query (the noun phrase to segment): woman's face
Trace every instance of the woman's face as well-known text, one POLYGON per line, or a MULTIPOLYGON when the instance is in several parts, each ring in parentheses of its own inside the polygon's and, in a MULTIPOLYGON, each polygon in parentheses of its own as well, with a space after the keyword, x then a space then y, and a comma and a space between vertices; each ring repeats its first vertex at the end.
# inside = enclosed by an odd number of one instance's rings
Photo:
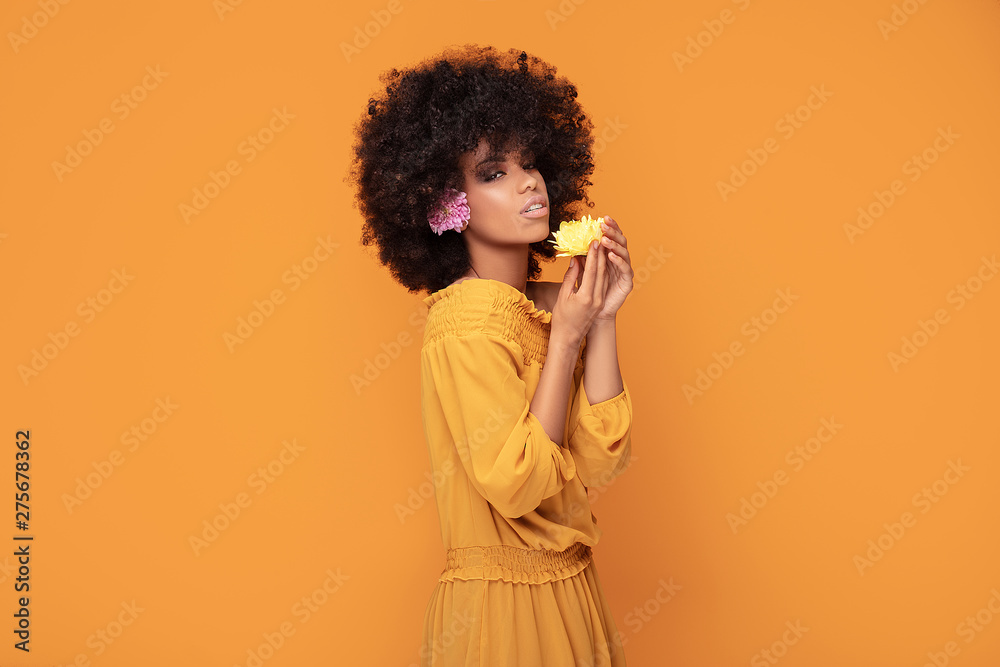
POLYGON ((504 155, 490 154, 486 140, 481 140, 476 150, 461 155, 460 166, 464 175, 463 191, 467 194, 470 216, 465 233, 479 240, 493 245, 510 244, 527 244, 546 239, 549 235, 549 203, 544 180, 532 161, 532 155, 519 155, 517 150, 504 155))

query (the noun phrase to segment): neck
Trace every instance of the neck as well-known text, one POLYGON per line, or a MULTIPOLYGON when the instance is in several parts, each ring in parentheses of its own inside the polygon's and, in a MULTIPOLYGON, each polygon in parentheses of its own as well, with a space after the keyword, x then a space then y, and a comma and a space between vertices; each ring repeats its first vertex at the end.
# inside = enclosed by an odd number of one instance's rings
POLYGON ((500 248, 472 244, 469 249, 472 268, 467 272, 465 277, 477 277, 483 279, 491 279, 506 283, 524 293, 527 286, 528 260, 530 250, 528 244, 507 246, 500 248))

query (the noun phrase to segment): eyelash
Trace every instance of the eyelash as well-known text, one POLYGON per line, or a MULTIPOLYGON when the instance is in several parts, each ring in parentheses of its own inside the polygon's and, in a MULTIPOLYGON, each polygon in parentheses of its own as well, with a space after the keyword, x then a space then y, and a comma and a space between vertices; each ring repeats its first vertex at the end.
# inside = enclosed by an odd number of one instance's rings
MULTIPOLYGON (((498 174, 505 173, 501 170, 497 170, 489 172, 483 172, 480 176, 481 180, 488 182, 495 180, 494 176, 498 174)), ((532 171, 537 169, 535 163, 529 163, 523 167, 527 171, 532 171)))

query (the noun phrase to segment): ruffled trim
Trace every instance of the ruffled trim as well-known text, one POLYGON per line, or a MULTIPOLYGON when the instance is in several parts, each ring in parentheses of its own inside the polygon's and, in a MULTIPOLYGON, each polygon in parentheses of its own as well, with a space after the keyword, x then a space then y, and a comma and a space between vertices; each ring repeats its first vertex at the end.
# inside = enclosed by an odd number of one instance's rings
POLYGON ((538 308, 526 295, 507 283, 491 279, 469 279, 433 293, 422 300, 429 308, 424 335, 425 346, 445 336, 477 334, 493 335, 516 344, 522 349, 524 365, 536 362, 543 365, 547 353, 552 313, 538 308))
POLYGON ((552 316, 551 312, 538 308, 535 303, 519 290, 505 282, 492 279, 486 279, 470 278, 432 293, 421 301, 429 308, 439 301, 453 295, 464 288, 483 289, 504 294, 513 300, 514 304, 523 309, 528 316, 541 322, 550 324, 552 316))
POLYGON ((627 385, 623 379, 623 390, 618 395, 604 400, 595 404, 590 403, 589 397, 586 396, 585 386, 582 382, 580 386, 581 398, 581 402, 588 411, 593 414, 605 410, 609 410, 613 413, 617 411, 621 406, 620 404, 630 404, 630 397, 627 385))
POLYGON ((475 546, 447 549, 446 566, 439 579, 442 583, 457 580, 496 580, 518 583, 538 584, 561 580, 574 576, 587 567, 592 559, 592 547, 581 542, 576 542, 562 551, 543 549, 531 549, 502 544, 498 545, 475 546))

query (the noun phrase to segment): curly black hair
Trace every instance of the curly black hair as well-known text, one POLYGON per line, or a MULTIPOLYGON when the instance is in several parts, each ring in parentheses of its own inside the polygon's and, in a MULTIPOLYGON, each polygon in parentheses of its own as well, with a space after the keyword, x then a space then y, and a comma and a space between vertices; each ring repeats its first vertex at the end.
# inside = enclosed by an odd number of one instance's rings
MULTIPOLYGON (((463 153, 475 150, 482 138, 494 149, 520 148, 531 155, 547 186, 550 231, 558 230, 559 222, 577 217, 578 202, 594 207, 586 192, 593 169, 593 123, 577 101, 577 88, 551 65, 516 48, 503 53, 491 46, 467 45, 450 48, 405 70, 393 69, 380 75, 386 93, 370 97, 367 110, 355 125, 354 155, 348 180, 357 186, 357 206, 365 219, 361 241, 364 246, 377 245, 379 260, 389 268, 394 278, 412 292, 444 289, 472 266, 466 244, 458 232, 435 233, 428 224, 428 210, 445 187, 461 189, 464 177, 458 160, 463 153)), ((541 271, 540 258, 551 260, 556 254, 553 244, 546 240, 530 243, 528 279, 537 279, 541 271)))

